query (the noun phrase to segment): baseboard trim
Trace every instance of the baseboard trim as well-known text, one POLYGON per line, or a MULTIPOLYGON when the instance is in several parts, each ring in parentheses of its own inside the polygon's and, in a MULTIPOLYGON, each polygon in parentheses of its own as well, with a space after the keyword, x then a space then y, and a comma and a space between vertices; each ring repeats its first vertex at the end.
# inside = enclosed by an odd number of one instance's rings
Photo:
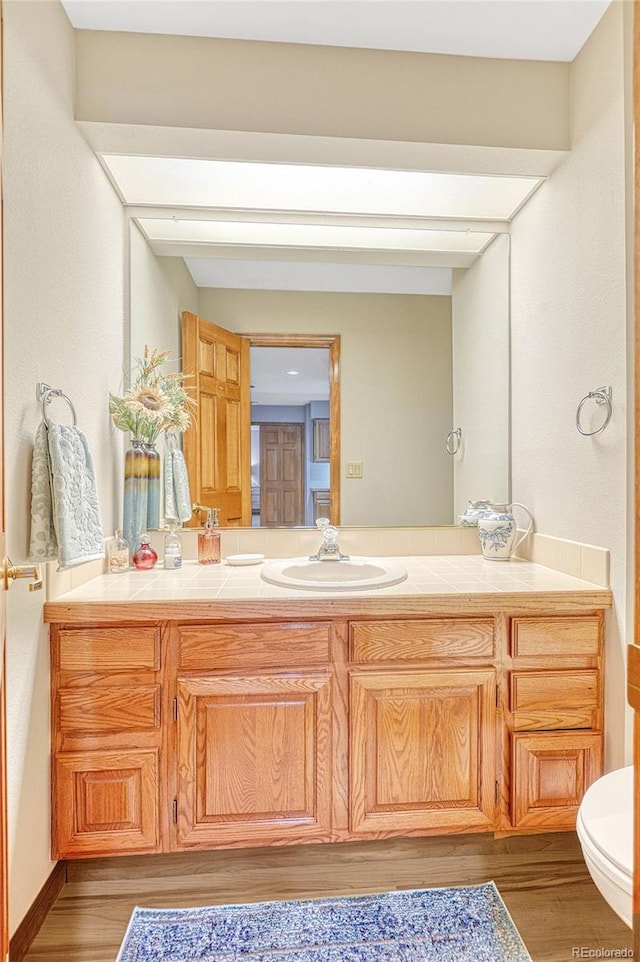
POLYGON ((25 958, 45 919, 65 884, 67 863, 63 860, 58 861, 35 899, 23 920, 10 940, 10 962, 21 962, 25 958))

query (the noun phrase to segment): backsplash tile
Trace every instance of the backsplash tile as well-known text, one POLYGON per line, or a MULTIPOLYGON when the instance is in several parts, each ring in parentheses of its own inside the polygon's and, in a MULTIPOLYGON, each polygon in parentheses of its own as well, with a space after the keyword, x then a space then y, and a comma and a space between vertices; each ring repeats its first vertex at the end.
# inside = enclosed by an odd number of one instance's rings
POLYGON ((47 562, 41 566, 44 574, 45 590, 45 597, 48 602, 54 600, 62 594, 82 585, 107 571, 106 546, 109 542, 105 541, 105 558, 81 564, 62 571, 58 570, 57 562, 47 562))
POLYGON ((608 549, 601 547, 535 533, 529 536, 517 550, 517 557, 537 563, 552 569, 593 583, 603 587, 609 587, 609 571, 610 553, 608 549))

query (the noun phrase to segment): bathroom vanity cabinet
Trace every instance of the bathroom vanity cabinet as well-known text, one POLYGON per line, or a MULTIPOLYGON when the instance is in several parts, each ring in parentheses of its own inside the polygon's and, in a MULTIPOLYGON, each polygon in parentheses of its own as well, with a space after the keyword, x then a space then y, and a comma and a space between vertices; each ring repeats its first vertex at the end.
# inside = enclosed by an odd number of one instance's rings
POLYGON ((603 590, 590 595, 473 597, 298 599, 285 601, 97 603, 48 603, 44 614, 51 623, 53 768, 52 850, 55 858, 377 838, 396 835, 474 832, 525 833, 572 828, 583 792, 602 771, 602 668, 603 612, 609 594, 603 590))

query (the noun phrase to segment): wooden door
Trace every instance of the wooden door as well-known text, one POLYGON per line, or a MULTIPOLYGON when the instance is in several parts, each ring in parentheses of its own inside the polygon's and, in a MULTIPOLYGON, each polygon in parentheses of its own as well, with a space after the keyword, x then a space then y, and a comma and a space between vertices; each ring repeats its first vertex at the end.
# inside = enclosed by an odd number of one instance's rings
POLYGON ((417 830, 493 830, 495 817, 495 675, 493 669, 469 670, 354 672, 350 678, 351 760, 351 832, 399 832, 417 830))
POLYGON ((640 135, 640 13, 637 1, 633 6, 633 107, 635 132, 634 151, 634 270, 635 350, 634 354, 635 372, 635 597, 635 644, 633 649, 629 648, 628 667, 628 699, 635 711, 634 722, 634 853, 633 914, 634 952, 636 958, 640 957, 640 653, 636 648, 640 643, 640 135))
MULTIPOLYGON (((8 958, 9 948, 8 891, 7 816, 6 745, 6 709, 5 668, 6 664, 5 647, 6 613, 5 580, 0 578, 0 959, 8 958)), ((2 28, 2 4, 0 0, 0 315, 2 323, 0 329, 0 558, 6 558, 4 486, 3 472, 4 458, 4 414, 3 367, 4 315, 2 240, 3 235, 2 212, 2 54, 3 47, 2 28)))
MULTIPOLYGON (((628 647, 628 699, 635 712, 634 721, 634 749, 633 753, 634 777, 634 864, 633 909, 634 950, 636 959, 640 956, 640 787, 639 783, 640 773, 640 648, 637 643, 628 647)), ((638 589, 636 589, 636 635, 638 635, 638 617, 640 617, 640 603, 638 599, 638 589)), ((640 544, 635 551, 639 551, 640 544)))
MULTIPOLYGON (((220 524, 224 526, 251 525, 250 433, 249 340, 187 312, 182 313, 182 341, 183 371, 191 376, 186 385, 192 387, 198 410, 193 424, 184 436, 184 451, 189 477, 192 500, 206 506, 218 508, 220 524)), ((202 518, 196 513, 192 523, 200 525, 202 518)))
POLYGON ((261 526, 298 526, 305 524, 304 471, 304 426, 300 423, 260 424, 260 516, 261 526))
POLYGON ((277 843, 282 840, 329 839, 331 814, 331 697, 330 676, 326 673, 295 673, 287 675, 217 676, 182 677, 178 681, 178 735, 177 848, 199 847, 204 848, 237 844, 277 843))

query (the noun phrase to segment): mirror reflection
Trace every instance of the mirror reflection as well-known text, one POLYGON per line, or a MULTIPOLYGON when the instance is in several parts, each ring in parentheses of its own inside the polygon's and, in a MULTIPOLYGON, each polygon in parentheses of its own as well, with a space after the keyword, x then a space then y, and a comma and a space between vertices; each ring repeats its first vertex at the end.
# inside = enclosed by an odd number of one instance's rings
POLYGON ((330 513, 330 459, 329 348, 268 347, 252 346, 250 350, 251 398, 251 526, 314 525, 318 517, 328 517, 330 513))
MULTIPOLYGON (((470 266, 449 269, 447 287, 435 293, 340 289, 339 281, 323 290, 269 289, 257 279, 252 286, 195 283, 194 258, 158 255, 136 223, 131 221, 131 353, 135 356, 148 344, 170 350, 174 358, 182 358, 181 313, 186 310, 239 335, 338 335, 340 339, 339 407, 334 428, 339 439, 338 450, 327 451, 330 418, 326 383, 322 391, 316 383, 307 396, 296 395, 296 376, 282 373, 303 366, 287 356, 285 348, 252 348, 249 365, 252 394, 244 500, 250 513, 235 512, 226 523, 260 525, 309 525, 329 507, 333 475, 337 508, 331 519, 341 525, 438 525, 455 523, 469 499, 509 500, 508 449, 509 427, 508 363, 509 343, 509 237, 499 233, 470 266), (284 445, 284 430, 275 425, 299 425, 285 429, 296 436, 297 494, 283 508, 283 494, 275 489, 264 464, 277 460, 273 446, 284 445), (291 405, 273 379, 274 367, 291 384, 291 405), (455 429, 461 437, 458 450, 446 438, 455 429), (285 364, 277 362, 279 349, 285 364)), ((295 289, 297 264, 290 263, 288 284, 295 289)), ((200 491, 202 478, 193 475, 193 488, 200 491)), ((203 413, 195 414, 201 428, 203 413)))

